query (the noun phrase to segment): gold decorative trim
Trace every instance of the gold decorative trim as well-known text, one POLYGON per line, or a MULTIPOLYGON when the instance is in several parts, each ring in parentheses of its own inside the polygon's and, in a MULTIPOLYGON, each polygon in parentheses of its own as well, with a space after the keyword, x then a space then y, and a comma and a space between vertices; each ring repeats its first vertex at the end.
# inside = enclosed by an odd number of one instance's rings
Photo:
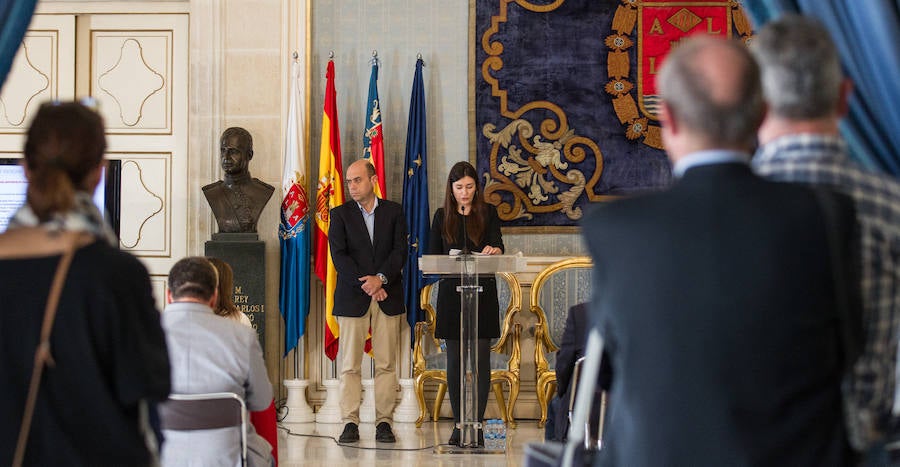
POLYGON ((635 28, 641 29, 641 20, 640 9, 645 6, 718 6, 730 8, 727 20, 729 38, 734 28, 739 33, 743 42, 748 44, 752 39, 753 33, 751 24, 737 0, 726 2, 681 2, 663 3, 640 0, 620 0, 621 4, 615 11, 611 28, 614 33, 605 37, 605 43, 609 49, 607 57, 607 67, 610 80, 604 87, 605 92, 612 96, 612 103, 615 113, 625 128, 626 139, 635 140, 643 138, 642 142, 646 145, 658 149, 663 149, 661 130, 658 124, 650 123, 650 120, 657 121, 656 117, 646 108, 637 86, 628 79, 631 69, 627 51, 637 43, 638 49, 638 76, 641 75, 640 51, 643 44, 630 36, 635 33, 635 28), (631 92, 638 92, 637 102, 631 92))
POLYGON ((535 342, 534 356, 536 380, 536 394, 541 411, 541 416, 538 426, 543 427, 546 422, 549 401, 556 389, 556 374, 555 369, 550 369, 545 353, 558 351, 557 347, 550 337, 546 315, 540 304, 540 295, 546 281, 553 275, 561 271, 572 269, 593 268, 592 258, 585 256, 580 256, 559 261, 552 264, 543 269, 535 278, 532 284, 530 294, 530 311, 536 316, 535 332, 534 336, 535 342))
POLYGON ((580 233, 581 230, 579 226, 510 226, 506 227, 502 227, 500 231, 504 234, 575 234, 580 233))
MULTIPOLYGON (((570 127, 567 115, 559 106, 546 100, 532 101, 514 110, 509 108, 507 92, 491 73, 503 69, 503 43, 490 40, 500 29, 500 24, 507 21, 508 4, 513 2, 525 9, 539 14, 556 10, 565 0, 540 5, 523 0, 500 0, 498 14, 491 17, 491 26, 481 35, 480 46, 487 56, 481 66, 481 78, 490 85, 492 96, 499 98, 499 114, 513 121, 500 130, 492 123, 486 123, 481 129, 482 136, 490 141, 489 169, 484 175, 484 195, 487 202, 496 206, 500 220, 531 219, 535 213, 563 212, 570 220, 579 220, 583 215, 582 209, 574 205, 583 193, 590 202, 608 200, 609 196, 595 194, 594 188, 598 183, 603 170, 603 157, 598 144, 589 138, 579 135, 570 127), (532 124, 521 117, 533 110, 547 110, 556 117, 542 120, 536 135, 532 124), (579 163, 588 157, 590 151, 597 160, 593 174, 587 175, 575 168, 569 169, 569 162, 579 163), (512 194, 512 202, 504 201, 501 193, 512 194), (561 192, 557 182, 569 185, 569 189, 561 192)), ((470 102, 474 104, 474 90, 470 95, 470 102)), ((471 140, 474 146, 476 140, 473 133, 471 140)), ((474 51, 471 63, 474 69, 474 51)), ((470 17, 475 17, 473 8, 470 17)))

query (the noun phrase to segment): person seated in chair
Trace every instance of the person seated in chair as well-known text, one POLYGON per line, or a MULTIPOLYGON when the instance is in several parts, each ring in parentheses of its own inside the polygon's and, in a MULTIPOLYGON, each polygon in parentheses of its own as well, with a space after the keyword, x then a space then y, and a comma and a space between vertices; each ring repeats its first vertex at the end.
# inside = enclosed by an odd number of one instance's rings
MULTIPOLYGON (((167 305, 161 316, 169 351, 173 394, 195 394, 221 392, 231 392, 243 397, 248 411, 262 411, 272 403, 273 393, 267 374, 261 348, 254 330, 233 320, 223 319, 212 311, 218 299, 216 270, 210 261, 201 257, 189 257, 179 260, 170 270, 168 280, 167 305)), ((161 457, 162 465, 241 465, 239 432, 233 427, 218 429, 194 430, 163 430, 165 438, 161 457)), ((247 423, 247 462, 249 466, 268 466, 273 464, 271 446, 247 423)))
MULTIPOLYGON (((548 419, 545 428, 545 440, 552 441, 566 441, 569 427, 568 412, 572 392, 578 381, 572 381, 575 367, 577 360, 585 355, 585 349, 587 341, 587 330, 590 326, 587 313, 588 309, 586 303, 580 303, 571 307, 568 312, 560 347, 557 353, 555 369, 557 378, 557 392, 549 403, 548 419)), ((601 366, 594 400, 591 405, 591 432, 596 435, 599 429, 599 420, 602 392, 608 390, 612 379, 612 370, 605 354, 601 361, 601 366)))

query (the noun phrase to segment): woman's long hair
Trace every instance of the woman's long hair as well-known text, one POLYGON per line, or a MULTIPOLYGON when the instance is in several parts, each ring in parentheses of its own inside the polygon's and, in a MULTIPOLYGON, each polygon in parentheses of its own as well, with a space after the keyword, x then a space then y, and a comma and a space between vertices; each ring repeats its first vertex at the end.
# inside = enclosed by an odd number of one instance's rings
POLYGON ((233 281, 233 271, 229 264, 223 260, 215 257, 206 257, 213 265, 218 273, 218 300, 214 310, 217 315, 228 318, 237 319, 239 311, 233 301, 233 292, 234 288, 233 281))
POLYGON ((106 145, 103 122, 99 114, 77 102, 58 103, 44 103, 39 109, 29 128, 24 149, 25 165, 30 174, 26 197, 27 203, 41 222, 48 221, 53 214, 69 211, 74 207, 75 191, 93 191, 88 175, 102 163, 106 145))
POLYGON ((448 175, 445 192, 444 209, 444 228, 442 234, 445 241, 453 244, 456 240, 456 235, 459 228, 458 204, 453 194, 453 183, 465 177, 471 177, 475 182, 475 191, 472 201, 472 211, 467 216, 466 231, 471 242, 477 246, 481 241, 484 233, 487 216, 487 207, 483 200, 482 193, 475 168, 468 162, 463 161, 455 164, 451 169, 448 175))

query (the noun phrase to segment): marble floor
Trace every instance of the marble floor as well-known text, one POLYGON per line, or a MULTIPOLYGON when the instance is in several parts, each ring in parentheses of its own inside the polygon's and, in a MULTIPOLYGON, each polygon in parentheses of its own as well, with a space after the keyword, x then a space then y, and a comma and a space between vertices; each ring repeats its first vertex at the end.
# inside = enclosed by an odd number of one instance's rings
POLYGON ((338 445, 336 441, 343 429, 343 424, 279 424, 279 467, 287 467, 312 465, 329 467, 360 465, 369 466, 435 467, 452 466, 524 466, 524 452, 526 443, 539 442, 543 440, 543 429, 538 429, 536 420, 519 420, 517 429, 507 430, 508 448, 506 454, 434 454, 434 446, 448 441, 452 425, 451 421, 427 422, 417 429, 414 423, 394 423, 393 428, 398 441, 394 444, 376 443, 374 439, 375 429, 374 424, 361 424, 359 428, 361 441, 352 446, 338 445))

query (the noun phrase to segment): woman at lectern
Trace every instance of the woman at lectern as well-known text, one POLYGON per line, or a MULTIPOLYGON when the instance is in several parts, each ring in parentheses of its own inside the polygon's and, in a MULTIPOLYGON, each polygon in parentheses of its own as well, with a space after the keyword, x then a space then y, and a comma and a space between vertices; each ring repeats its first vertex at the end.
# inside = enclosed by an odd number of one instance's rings
MULTIPOLYGON (((428 254, 452 254, 459 251, 491 255, 502 254, 504 249, 499 218, 495 208, 484 201, 475 168, 467 162, 458 162, 451 169, 448 175, 443 206, 435 212, 431 228, 428 254)), ((435 336, 446 341, 448 389, 454 422, 460 423, 460 375, 461 371, 460 350, 460 294, 456 289, 459 284, 459 279, 443 279, 439 284, 435 336)), ((499 310, 495 277, 491 276, 478 279, 482 289, 478 297, 478 332, 476 349, 478 360, 478 405, 476 412, 478 421, 483 421, 490 385, 490 340, 500 336, 499 310)), ((449 442, 452 446, 460 443, 460 432, 458 427, 453 430, 449 442)), ((483 436, 479 430, 479 444, 483 446, 483 436)))

